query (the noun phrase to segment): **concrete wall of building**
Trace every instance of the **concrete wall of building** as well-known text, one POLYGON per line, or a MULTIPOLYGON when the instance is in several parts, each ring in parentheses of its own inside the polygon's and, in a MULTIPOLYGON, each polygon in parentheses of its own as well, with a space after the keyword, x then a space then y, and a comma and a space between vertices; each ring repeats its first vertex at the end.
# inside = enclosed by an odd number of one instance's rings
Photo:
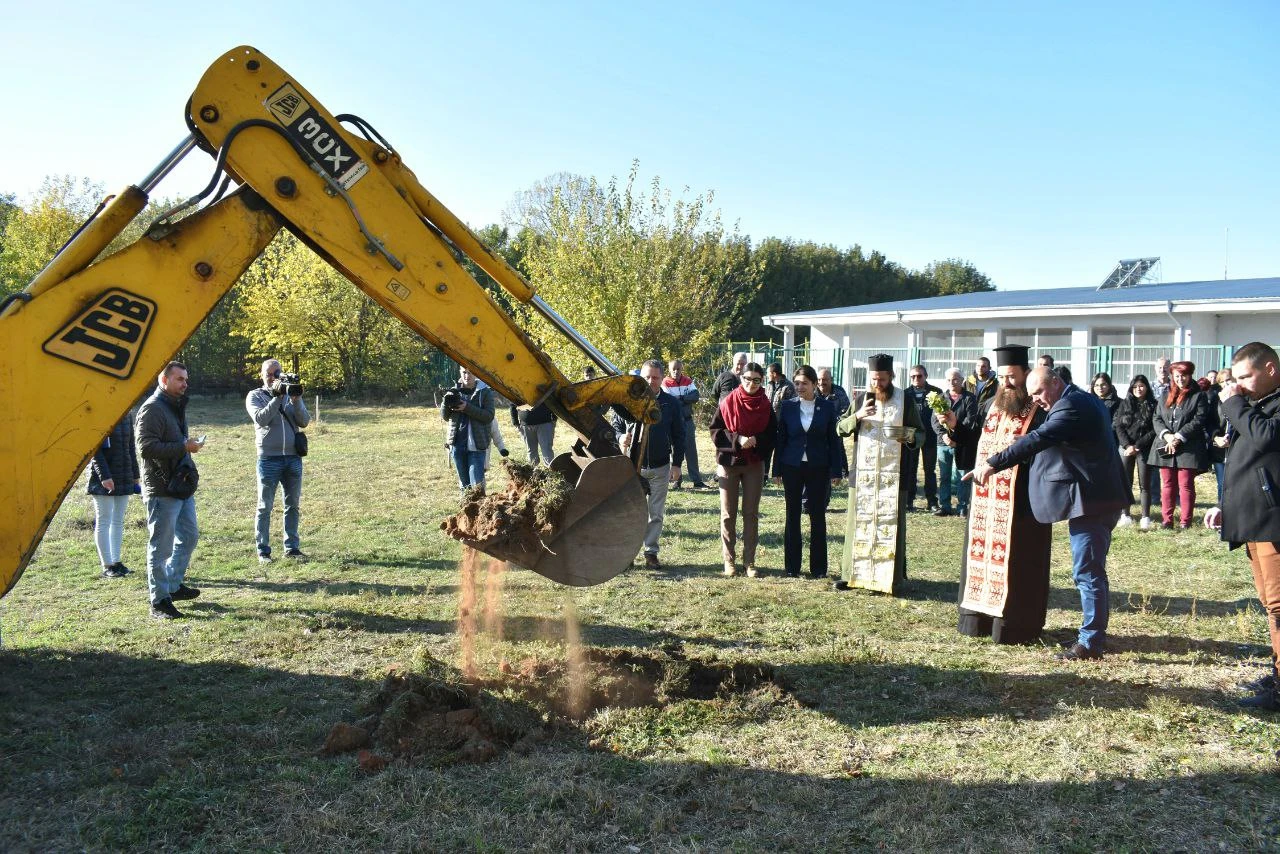
POLYGON ((1238 347, 1254 341, 1260 341, 1275 346, 1280 345, 1280 318, 1272 314, 1232 314, 1218 316, 1217 333, 1220 340, 1214 342, 1238 347))

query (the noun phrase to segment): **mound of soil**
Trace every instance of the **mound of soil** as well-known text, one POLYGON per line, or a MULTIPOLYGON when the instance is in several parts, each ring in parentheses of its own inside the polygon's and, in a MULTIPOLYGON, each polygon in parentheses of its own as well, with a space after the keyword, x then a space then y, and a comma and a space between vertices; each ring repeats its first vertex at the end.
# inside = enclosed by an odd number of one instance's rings
POLYGON ((541 552, 556 534, 564 512, 572 498, 572 486, 564 476, 550 468, 503 460, 508 480, 507 487, 501 492, 486 494, 480 489, 469 490, 464 497, 460 512, 442 522, 441 529, 451 537, 466 542, 483 551, 492 546, 512 547, 530 554, 541 552))
POLYGON ((666 705, 671 702, 690 699, 709 700, 733 694, 747 693, 776 680, 772 664, 753 662, 729 662, 687 657, 677 648, 641 652, 623 649, 587 648, 582 675, 582 702, 575 702, 572 689, 573 675, 566 662, 529 659, 508 671, 503 679, 490 683, 513 689, 537 704, 547 706, 555 715, 573 719, 603 708, 631 708, 666 705))
POLYGON ((508 748, 524 749, 543 738, 546 724, 539 712, 529 704, 495 695, 476 686, 454 681, 445 665, 433 659, 425 659, 425 672, 390 673, 377 691, 358 711, 365 716, 354 724, 335 723, 320 751, 322 756, 359 751, 358 762, 363 770, 378 771, 392 758, 447 764, 487 761, 508 748))
POLYGON ((550 735, 558 724, 580 720, 599 709, 661 706, 684 699, 711 700, 770 686, 784 691, 769 663, 729 662, 685 657, 678 648, 654 651, 588 648, 579 670, 564 660, 527 659, 515 666, 505 662, 492 678, 465 683, 447 665, 425 656, 419 663, 424 672, 392 672, 359 712, 365 716, 354 724, 338 723, 333 727, 320 754, 333 755, 358 751, 357 762, 361 769, 374 773, 393 759, 442 765, 486 761, 509 749, 525 752, 550 735))

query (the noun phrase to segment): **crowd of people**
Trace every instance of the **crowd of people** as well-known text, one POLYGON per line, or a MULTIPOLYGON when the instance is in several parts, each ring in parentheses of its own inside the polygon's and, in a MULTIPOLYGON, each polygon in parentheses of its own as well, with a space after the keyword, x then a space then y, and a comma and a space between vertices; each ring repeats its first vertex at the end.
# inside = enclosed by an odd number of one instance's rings
MULTIPOLYGON (((788 379, 779 363, 763 367, 741 352, 709 388, 717 403, 710 427, 719 496, 723 575, 759 577, 760 503, 770 477, 784 492, 783 574, 800 577, 807 546, 810 577, 835 576, 834 591, 862 588, 893 594, 906 578, 906 516, 923 496, 923 511, 965 519, 957 630, 1003 643, 1031 643, 1044 629, 1048 602, 1051 525, 1066 520, 1082 615, 1077 637, 1060 656, 1068 660, 1098 659, 1105 655, 1109 617, 1107 559, 1114 527, 1154 528, 1153 507, 1164 530, 1192 526, 1198 474, 1215 471, 1218 504, 1203 519, 1234 548, 1244 544, 1271 633, 1274 671, 1247 703, 1270 711, 1280 707, 1274 659, 1280 656, 1280 380, 1280 360, 1271 346, 1255 341, 1236 351, 1231 366, 1196 380, 1194 363, 1160 358, 1154 363, 1154 381, 1139 373, 1120 396, 1107 373, 1095 374, 1087 391, 1072 383, 1068 371, 1043 355, 1032 369, 1027 346, 997 347, 995 367, 983 356, 966 378, 957 367, 945 371, 945 388, 932 385, 924 365, 909 367, 907 388, 895 387, 893 357, 882 353, 867 359, 867 386, 852 399, 827 370, 801 364, 788 379), (849 483, 844 547, 834 574, 828 562, 827 519, 832 487, 849 483)), ((120 549, 129 497, 140 492, 146 504, 148 585, 152 615, 166 620, 182 616, 173 603, 200 596, 185 577, 199 534, 194 496, 199 482, 194 459, 205 443, 186 429, 187 370, 170 361, 135 418, 126 417, 106 437, 91 463, 88 489, 95 506, 95 538, 105 578, 127 576, 120 549)), ((311 421, 298 384, 273 358, 262 363, 262 384, 245 399, 256 437, 258 494, 255 540, 259 562, 272 562, 271 523, 277 487, 284 495, 283 556, 304 561, 299 530, 306 425, 311 421)), ((657 569, 668 491, 688 476, 693 489, 710 489, 699 468, 693 408, 702 393, 681 362, 650 360, 637 371, 657 399, 659 420, 650 426, 638 468, 647 485, 648 517, 642 554, 646 566, 657 569)), ((496 413, 505 405, 533 464, 552 460, 556 415, 546 406, 511 407, 464 367, 438 407, 447 427, 446 445, 461 489, 483 486, 492 446, 507 456, 496 413)), ((613 423, 624 453, 634 432, 620 412, 613 423)))

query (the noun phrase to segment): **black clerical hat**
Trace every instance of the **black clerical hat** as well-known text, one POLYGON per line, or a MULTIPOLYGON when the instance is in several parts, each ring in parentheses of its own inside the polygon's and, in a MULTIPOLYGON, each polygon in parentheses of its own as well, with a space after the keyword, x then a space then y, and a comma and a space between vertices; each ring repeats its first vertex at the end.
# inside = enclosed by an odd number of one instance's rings
POLYGON ((996 366, 1017 366, 1025 369, 1029 369, 1028 353, 1029 347, 1024 345, 1009 344, 995 348, 996 366))
POLYGON ((893 356, 881 353, 869 356, 867 361, 868 367, 868 371, 893 371, 893 356))

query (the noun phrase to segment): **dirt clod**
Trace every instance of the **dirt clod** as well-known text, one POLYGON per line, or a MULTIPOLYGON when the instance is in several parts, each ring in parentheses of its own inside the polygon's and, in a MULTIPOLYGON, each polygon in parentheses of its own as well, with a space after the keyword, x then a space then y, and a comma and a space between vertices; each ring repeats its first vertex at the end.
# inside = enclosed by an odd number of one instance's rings
POLYGON ((369 731, 359 726, 355 726, 343 723, 337 723, 332 728, 321 750, 321 755, 331 755, 348 752, 368 746, 370 742, 370 736, 369 731))
POLYGON ((382 770, 387 764, 388 760, 384 757, 378 755, 367 749, 361 749, 357 755, 357 764, 360 769, 368 773, 375 773, 382 770))
POLYGON ((467 491, 459 512, 441 522, 441 529, 453 538, 470 543, 482 551, 495 546, 511 547, 531 555, 541 552, 556 534, 564 512, 572 499, 572 486, 563 475, 549 468, 504 460, 503 464, 508 480, 506 488, 500 492, 486 494, 478 490, 467 491))

